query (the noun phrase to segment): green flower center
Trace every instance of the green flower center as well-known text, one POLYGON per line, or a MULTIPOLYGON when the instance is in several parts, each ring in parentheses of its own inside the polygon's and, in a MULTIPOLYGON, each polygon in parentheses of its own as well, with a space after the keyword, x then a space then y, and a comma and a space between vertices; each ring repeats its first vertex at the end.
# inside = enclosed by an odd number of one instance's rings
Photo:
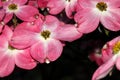
POLYGON ((69 2, 72 0, 65 0, 69 2))
POLYGON ((9 45, 8 48, 8 49, 13 50, 15 50, 15 48, 9 45))
POLYGON ((46 30, 44 31, 43 32, 42 30, 41 35, 45 40, 50 37, 50 33, 51 35, 50 31, 46 30))
POLYGON ((97 3, 96 7, 101 11, 106 11, 107 9, 107 4, 103 2, 98 2, 100 3, 97 3))
POLYGON ((0 1, 5 2, 7 0, 2 0, 0 1))
POLYGON ((16 10, 17 9, 17 5, 13 3, 14 4, 11 4, 7 7, 11 10, 16 10))
POLYGON ((117 54, 120 50, 120 41, 119 41, 113 46, 113 50, 114 54, 117 54))

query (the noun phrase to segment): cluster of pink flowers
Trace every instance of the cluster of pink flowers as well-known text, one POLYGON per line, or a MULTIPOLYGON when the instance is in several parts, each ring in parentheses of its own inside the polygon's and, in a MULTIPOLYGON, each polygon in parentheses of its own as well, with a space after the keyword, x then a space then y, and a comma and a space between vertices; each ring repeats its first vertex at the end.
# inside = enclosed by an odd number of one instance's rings
POLYGON ((96 59, 96 57, 99 64, 102 60, 102 64, 101 62, 100 66, 95 72, 93 76, 92 80, 98 80, 104 77, 109 74, 112 70, 114 66, 114 64, 119 71, 120 69, 120 61, 119 63, 120 59, 120 36, 117 37, 112 40, 108 42, 103 46, 102 51, 101 57, 97 58, 97 56, 93 58, 96 59))
MULTIPOLYGON (((71 42, 80 38, 85 34, 92 32, 98 27, 100 22, 106 29, 113 31, 119 31, 120 29, 120 0, 0 0, 0 55, 1 53, 0 60, 0 77, 4 77, 7 76, 13 72, 15 65, 19 67, 27 70, 32 69, 36 66, 38 62, 41 63, 49 63, 59 58, 62 53, 66 41, 71 42), (64 11, 69 20, 74 20, 75 22, 74 24, 70 23, 66 23, 57 18, 56 15, 60 14, 64 11), (45 9, 49 12, 46 14, 41 13, 40 11, 45 9)), ((117 37, 105 45, 102 50, 102 54, 96 57, 96 55, 92 55, 90 59, 97 60, 97 62, 100 66, 95 72, 93 76, 92 80, 97 80, 106 76, 112 69, 115 63, 116 67, 120 70, 119 56, 120 50, 120 37, 117 37)))

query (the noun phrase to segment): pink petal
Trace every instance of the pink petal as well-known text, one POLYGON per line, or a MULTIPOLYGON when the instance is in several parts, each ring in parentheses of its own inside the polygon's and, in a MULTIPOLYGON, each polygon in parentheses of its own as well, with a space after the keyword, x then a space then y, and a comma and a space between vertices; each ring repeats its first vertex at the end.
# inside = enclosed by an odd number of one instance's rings
POLYGON ((111 0, 106 0, 107 4, 108 2, 110 6, 108 6, 112 9, 113 8, 119 8, 120 7, 119 3, 120 5, 120 0, 113 0, 115 1, 111 0))
POLYGON ((20 6, 20 10, 19 11, 15 13, 18 18, 24 21, 31 21, 35 20, 35 18, 31 18, 37 14, 39 14, 38 10, 32 6, 26 5, 23 6, 20 6))
POLYGON ((116 67, 119 71, 120 69, 120 57, 118 57, 116 61, 116 67))
POLYGON ((74 15, 72 14, 75 12, 77 3, 77 0, 75 0, 70 2, 68 3, 70 4, 66 5, 65 10, 66 14, 68 17, 69 18, 73 18, 74 15))
POLYGON ((41 8, 45 8, 46 7, 49 0, 38 0, 37 3, 38 1, 38 6, 41 8))
POLYGON ((26 3, 27 3, 28 0, 14 0, 14 3, 16 3, 20 5, 22 5, 26 3))
POLYGON ((0 33, 1 33, 3 29, 3 26, 0 22, 0 33))
POLYGON ((65 10, 67 17, 71 19, 72 17, 73 19, 73 15, 72 14, 75 10, 74 9, 69 6, 71 5, 67 5, 65 9, 65 10))
POLYGON ((119 41, 120 41, 120 36, 117 37, 106 43, 102 49, 102 58, 104 62, 108 61, 114 54, 113 53, 113 48, 115 44, 119 41))
POLYGON ((38 42, 31 47, 31 55, 33 58, 41 63, 44 63, 46 56, 46 51, 47 49, 44 42, 38 41, 40 42, 38 42))
POLYGON ((45 22, 47 23, 51 23, 56 22, 58 25, 59 21, 55 16, 48 15, 46 16, 45 17, 45 22))
POLYGON ((48 14, 45 18, 45 24, 43 25, 45 28, 50 30, 53 31, 59 26, 60 22, 56 17, 49 15, 48 14))
POLYGON ((65 4, 66 5, 64 0, 50 0, 47 5, 48 9, 49 7, 49 12, 52 14, 58 14, 65 8, 65 4))
MULTIPOLYGON (((2 9, 0 9, 0 22, 2 20, 5 14, 5 11, 2 9)), ((1 7, 1 6, 0 5, 0 7, 1 7)))
POLYGON ((15 58, 15 62, 18 67, 25 69, 34 69, 32 68, 36 67, 37 64, 36 63, 32 58, 30 54, 29 49, 25 49, 27 50, 20 50, 22 51, 18 52, 18 54, 16 54, 15 58))
POLYGON ((46 59, 51 60, 49 61, 54 61, 55 60, 61 55, 63 48, 63 47, 62 43, 56 40, 52 39, 48 40, 47 42, 47 40, 44 42, 39 41, 39 42, 32 46, 31 50, 31 54, 33 58, 41 63, 44 63, 46 59))
POLYGON ((82 9, 82 8, 79 1, 80 1, 82 0, 77 0, 76 8, 76 12, 77 12, 82 9))
POLYGON ((113 47, 116 43, 116 42, 120 41, 120 36, 117 37, 113 39, 107 43, 109 46, 109 47, 113 47))
MULTIPOLYGON (((4 77, 10 75, 13 71, 15 66, 14 59, 13 57, 8 55, 4 52, 5 53, 1 53, 0 60, 0 77, 4 77)), ((0 52, 1 52, 1 51, 0 50, 0 52)))
POLYGON ((4 36, 9 40, 10 40, 13 34, 13 31, 6 25, 5 24, 3 31, 2 30, 2 35, 0 36, 4 36))
POLYGON ((13 17, 13 13, 6 13, 6 14, 3 20, 4 23, 8 23, 12 18, 13 17))
POLYGON ((47 50, 46 55, 47 55, 47 59, 51 61, 54 61, 59 58, 62 52, 63 48, 63 46, 61 42, 57 40, 53 39, 52 39, 48 42, 47 46, 47 50))
POLYGON ((0 3, 0 7, 4 6, 3 5, 1 0, 0 3))
POLYGON ((77 31, 77 28, 73 25, 66 24, 61 26, 56 30, 56 33, 55 38, 59 40, 66 41, 70 41, 70 42, 75 40, 81 37, 83 34, 77 31))
POLYGON ((78 24, 78 31, 84 33, 89 33, 95 30, 97 27, 99 23, 99 19, 101 17, 96 15, 96 13, 95 15, 91 9, 84 9, 86 10, 82 10, 77 13, 76 12, 75 19, 75 20, 78 24))
POLYGON ((4 47, 8 46, 8 42, 6 38, 4 37, 6 36, 0 36, 0 44, 1 42, 0 47, 0 51, 1 49, 5 50, 2 48, 6 48, 4 47))
POLYGON ((13 72, 15 65, 13 56, 11 55, 10 54, 8 50, 8 40, 4 37, 6 36, 0 36, 0 43, 1 41, 0 48, 0 77, 4 77, 9 75, 13 72))
POLYGON ((113 56, 113 52, 112 48, 108 45, 106 43, 105 48, 103 46, 102 53, 102 59, 105 63, 106 62, 113 56))
POLYGON ((26 30, 22 29, 20 30, 15 30, 10 43, 11 45, 19 49, 21 49, 29 47, 35 43, 36 43, 37 39, 36 37, 36 33, 26 30))
POLYGON ((94 6, 92 3, 94 1, 95 2, 96 1, 97 3, 97 0, 88 0, 90 1, 86 0, 78 0, 78 5, 79 5, 83 8, 90 8, 94 6))
POLYGON ((102 65, 95 71, 93 75, 92 80, 98 80, 106 76, 112 69, 115 63, 115 59, 114 58, 116 57, 111 58, 108 62, 107 62, 102 65))
POLYGON ((37 20, 33 21, 35 22, 31 21, 33 22, 24 22, 18 25, 17 26, 15 29, 16 30, 22 30, 20 29, 28 30, 33 32, 37 32, 37 33, 41 31, 41 27, 43 23, 41 19, 37 20))
POLYGON ((120 9, 114 9, 113 11, 112 9, 109 15, 102 16, 100 22, 101 20, 101 22, 104 26, 106 28, 112 31, 119 31, 120 29, 120 19, 119 21, 120 17, 120 13, 119 15, 120 9))

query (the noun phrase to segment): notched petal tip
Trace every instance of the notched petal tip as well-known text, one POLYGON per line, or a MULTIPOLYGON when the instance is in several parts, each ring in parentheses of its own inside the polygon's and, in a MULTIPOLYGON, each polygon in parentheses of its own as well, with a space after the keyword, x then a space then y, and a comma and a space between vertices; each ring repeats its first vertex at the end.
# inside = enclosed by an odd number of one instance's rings
POLYGON ((45 63, 48 64, 50 63, 50 60, 49 59, 45 59, 45 63))

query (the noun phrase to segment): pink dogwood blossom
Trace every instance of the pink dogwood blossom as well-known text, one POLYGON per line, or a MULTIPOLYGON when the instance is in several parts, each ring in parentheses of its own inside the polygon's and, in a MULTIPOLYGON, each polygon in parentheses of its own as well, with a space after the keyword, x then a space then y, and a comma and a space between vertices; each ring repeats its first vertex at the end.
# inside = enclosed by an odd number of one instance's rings
POLYGON ((102 52, 102 58, 104 62, 104 64, 99 67, 95 72, 92 78, 92 80, 98 80, 104 77, 109 73, 111 73, 109 72, 113 69, 114 65, 116 66, 119 71, 120 69, 120 36, 116 37, 118 38, 115 38, 112 40, 106 43, 107 44, 103 47, 102 52))
POLYGON ((3 7, 6 12, 6 17, 7 15, 8 20, 11 20, 13 16, 14 15, 15 15, 20 19, 24 21, 32 21, 35 19, 31 17, 39 13, 37 9, 34 7, 29 5, 25 5, 25 3, 29 0, 8 0, 4 2, 3 3, 3 7))
POLYGON ((2 30, 2 34, 0 36, 0 77, 4 77, 10 75, 13 71, 15 67, 15 63, 18 67, 25 69, 32 69, 36 66, 36 62, 34 61, 30 55, 29 51, 29 47, 28 49, 20 50, 16 49, 12 47, 9 41, 11 40, 11 37, 13 33, 11 29, 7 26, 5 26, 3 32, 2 30))
POLYGON ((74 11, 75 13, 76 8, 77 0, 50 0, 47 5, 48 9, 49 7, 49 12, 52 14, 58 14, 64 10, 65 8, 66 15, 70 18, 74 17, 73 16, 74 11))
POLYGON ((120 0, 78 0, 78 5, 82 7, 79 8, 81 8, 75 15, 75 20, 78 24, 79 29, 78 27, 79 32, 88 33, 94 31, 98 26, 100 21, 101 24, 103 24, 103 26, 109 30, 114 31, 116 31, 120 30, 120 7, 119 3, 120 5, 120 0))
POLYGON ((63 43, 60 41, 72 41, 77 39, 81 37, 82 35, 82 33, 79 33, 75 27, 74 25, 66 24, 65 24, 61 22, 56 18, 53 16, 47 15, 44 20, 43 22, 42 22, 38 20, 37 24, 32 24, 28 22, 25 23, 25 22, 16 27, 16 28, 13 35, 11 43, 14 47, 21 49, 21 48, 23 49, 27 47, 31 47, 31 54, 33 58, 41 63, 45 63, 43 62, 49 63, 50 61, 54 61, 61 55, 63 48, 63 43), (39 23, 40 22, 42 23, 39 23), (31 29, 32 28, 34 29, 31 29))

